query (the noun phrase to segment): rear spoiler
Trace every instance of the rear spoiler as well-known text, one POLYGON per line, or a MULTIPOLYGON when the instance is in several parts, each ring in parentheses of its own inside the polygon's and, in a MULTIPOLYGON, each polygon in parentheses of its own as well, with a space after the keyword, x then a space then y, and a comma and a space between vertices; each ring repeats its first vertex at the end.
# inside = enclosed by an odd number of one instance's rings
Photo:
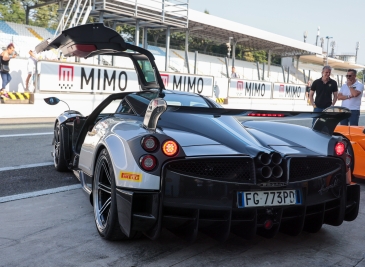
POLYGON ((312 127, 313 130, 320 132, 325 134, 332 135, 335 129, 339 122, 350 117, 351 113, 349 109, 341 107, 331 107, 327 109, 322 112, 303 112, 281 111, 259 110, 230 109, 216 108, 187 107, 185 106, 167 106, 166 112, 174 112, 207 115, 211 115, 215 117, 224 116, 240 116, 257 117, 280 118, 312 119, 310 118, 316 119, 312 127))

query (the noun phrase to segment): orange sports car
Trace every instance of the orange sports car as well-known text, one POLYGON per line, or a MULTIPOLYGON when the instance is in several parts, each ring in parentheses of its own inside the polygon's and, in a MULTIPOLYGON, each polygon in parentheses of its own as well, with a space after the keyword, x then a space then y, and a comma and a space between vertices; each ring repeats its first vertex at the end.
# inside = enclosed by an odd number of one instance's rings
POLYGON ((349 140, 352 146, 348 146, 347 151, 352 158, 353 159, 350 166, 352 173, 355 178, 365 179, 365 163, 364 165, 365 159, 365 126, 344 126, 338 125, 335 129, 335 134, 344 136, 349 140))

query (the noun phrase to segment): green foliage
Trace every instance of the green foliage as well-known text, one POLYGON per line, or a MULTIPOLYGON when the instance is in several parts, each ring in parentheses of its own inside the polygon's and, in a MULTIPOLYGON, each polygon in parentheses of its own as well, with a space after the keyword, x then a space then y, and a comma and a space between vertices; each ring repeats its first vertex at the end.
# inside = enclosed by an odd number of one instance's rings
POLYGON ((57 12, 58 6, 55 4, 50 4, 52 5, 43 6, 39 8, 36 9, 32 17, 32 21, 29 23, 32 25, 41 27, 48 28, 56 29, 58 25, 58 16, 57 12))
POLYGON ((0 19, 3 20, 18 23, 25 23, 25 12, 24 7, 21 2, 23 2, 19 0, 2 0, 2 4, 0 6, 0 19))
POLYGON ((252 52, 245 52, 243 55, 242 59, 246 61, 253 62, 255 61, 255 58, 252 52))
POLYGON ((252 53, 256 63, 257 61, 261 63, 267 63, 267 60, 268 56, 266 51, 256 51, 252 53))
POLYGON ((361 71, 358 71, 357 74, 357 79, 362 82, 364 74, 364 72, 365 70, 361 71))
MULTIPOLYGON (((26 8, 31 7, 35 5, 45 3, 41 0, 0 0, 0 20, 17 23, 26 24, 26 8)), ((57 12, 58 6, 57 4, 50 4, 52 5, 47 5, 33 9, 30 9, 29 16, 29 24, 32 25, 47 28, 51 28, 55 29, 58 24, 58 16, 57 12)))

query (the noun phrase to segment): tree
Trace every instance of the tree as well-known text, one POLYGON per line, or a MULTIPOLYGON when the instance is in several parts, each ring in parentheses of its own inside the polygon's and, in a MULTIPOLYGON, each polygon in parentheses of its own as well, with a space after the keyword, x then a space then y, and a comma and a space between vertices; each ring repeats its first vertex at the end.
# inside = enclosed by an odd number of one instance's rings
POLYGON ((363 71, 358 71, 357 74, 357 78, 361 83, 363 80, 365 70, 361 70, 363 71))
POLYGON ((165 32, 161 29, 157 29, 159 30, 149 30, 149 33, 153 40, 154 46, 157 46, 158 40, 161 37, 165 35, 165 32))
POLYGON ((56 29, 58 25, 58 13, 57 15, 58 5, 56 4, 50 4, 52 5, 48 5, 40 7, 34 10, 34 11, 31 17, 32 19, 30 23, 32 25, 41 27, 48 28, 56 29))
POLYGON ((245 52, 243 55, 243 59, 246 61, 253 62, 255 61, 255 57, 254 57, 252 52, 245 52))
POLYGON ((260 51, 256 51, 252 52, 252 54, 256 62, 265 63, 267 62, 267 52, 262 50, 260 51))
POLYGON ((25 23, 25 11, 23 6, 20 0, 2 0, 2 4, 0 6, 0 19, 6 21, 18 23, 25 23))
MULTIPOLYGON (((27 7, 31 7, 35 5, 45 3, 41 0, 1 0, 0 11, 0 19, 5 21, 23 24, 25 24, 26 20, 26 11, 27 7)), ((46 28, 56 28, 58 23, 58 16, 57 12, 58 6, 57 4, 51 4, 30 10, 29 19, 29 24, 46 28)))

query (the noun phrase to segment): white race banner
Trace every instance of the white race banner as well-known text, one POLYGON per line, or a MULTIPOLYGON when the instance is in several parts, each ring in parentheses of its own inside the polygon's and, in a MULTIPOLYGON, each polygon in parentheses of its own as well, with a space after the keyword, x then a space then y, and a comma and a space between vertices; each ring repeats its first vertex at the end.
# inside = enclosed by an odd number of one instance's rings
MULTIPOLYGON (((75 92, 99 92, 108 93, 127 92, 140 91, 137 73, 134 69, 126 69, 111 67, 56 62, 40 61, 38 64, 38 72, 40 76, 38 87, 40 91, 75 92)), ((213 96, 213 76, 207 76, 188 75, 162 72, 161 77, 167 89, 197 93, 206 96, 213 96)))
POLYGON ((214 81, 212 76, 203 76, 187 74, 173 73, 161 72, 161 77, 166 89, 175 90, 194 93, 200 94, 206 96, 213 97, 213 83, 214 81))
POLYGON ((294 84, 278 83, 274 83, 273 92, 273 98, 276 99, 293 99, 304 100, 305 98, 305 91, 306 85, 301 84, 294 84))
POLYGON ((231 79, 230 84, 229 92, 228 93, 228 97, 239 98, 261 98, 270 99, 271 97, 271 90, 272 84, 269 82, 259 81, 255 81, 236 79, 231 79))
POLYGON ((39 61, 37 67, 40 75, 38 87, 40 91, 74 92, 101 92, 110 93, 140 91, 140 88, 135 70, 129 69, 124 69, 101 66, 94 66, 86 65, 55 62, 39 61))

